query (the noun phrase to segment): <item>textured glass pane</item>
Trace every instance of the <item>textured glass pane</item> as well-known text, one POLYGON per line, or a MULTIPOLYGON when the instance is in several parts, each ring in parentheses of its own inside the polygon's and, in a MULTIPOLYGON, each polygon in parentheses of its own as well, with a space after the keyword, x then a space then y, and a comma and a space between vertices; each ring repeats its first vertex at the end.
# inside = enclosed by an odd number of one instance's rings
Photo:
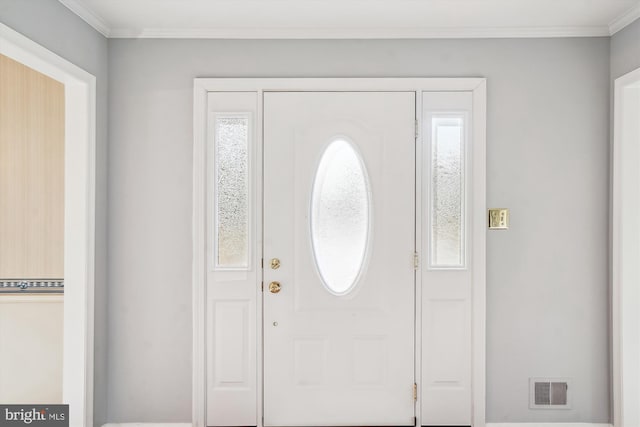
POLYGON ((321 159, 317 170, 312 193, 311 222, 312 240, 316 264, 325 286, 332 292, 339 294, 349 291, 356 282, 363 264, 367 245, 369 226, 369 195, 367 177, 360 156, 346 140, 336 140, 328 146, 321 159))
POLYGON ((463 118, 432 118, 432 139, 431 168, 432 172, 431 193, 431 265, 438 267, 460 267, 464 265, 464 157, 463 118))
POLYGON ((215 135, 215 171, 216 223, 215 236, 216 258, 215 263, 217 267, 229 268, 248 267, 248 143, 249 121, 248 117, 218 116, 216 120, 215 135))

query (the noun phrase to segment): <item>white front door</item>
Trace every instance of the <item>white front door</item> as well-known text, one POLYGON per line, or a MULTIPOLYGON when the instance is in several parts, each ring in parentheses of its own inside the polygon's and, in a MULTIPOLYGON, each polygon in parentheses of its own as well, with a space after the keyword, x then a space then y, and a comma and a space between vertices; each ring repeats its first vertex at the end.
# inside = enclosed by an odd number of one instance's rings
POLYGON ((415 248, 415 92, 269 92, 264 94, 264 423, 270 426, 414 425, 414 375, 415 281, 413 256, 415 248))

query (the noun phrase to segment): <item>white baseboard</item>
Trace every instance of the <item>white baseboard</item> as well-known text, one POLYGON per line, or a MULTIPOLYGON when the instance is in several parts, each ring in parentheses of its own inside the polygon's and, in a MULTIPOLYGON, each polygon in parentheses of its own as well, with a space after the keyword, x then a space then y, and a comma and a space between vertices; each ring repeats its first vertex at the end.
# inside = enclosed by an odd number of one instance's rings
POLYGON ((101 426, 103 427, 192 427, 192 423, 108 423, 101 426))
POLYGON ((486 427, 613 427, 613 424, 597 423, 486 423, 486 427))
MULTIPOLYGON (((613 424, 593 423, 487 423, 485 427, 613 427, 613 424)), ((192 423, 107 423, 101 427, 192 427, 192 423)))

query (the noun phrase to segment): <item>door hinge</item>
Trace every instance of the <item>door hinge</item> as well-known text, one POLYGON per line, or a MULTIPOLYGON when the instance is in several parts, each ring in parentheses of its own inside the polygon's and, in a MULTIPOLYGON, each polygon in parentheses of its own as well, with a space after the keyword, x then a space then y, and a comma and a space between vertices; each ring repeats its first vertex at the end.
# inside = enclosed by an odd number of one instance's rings
POLYGON ((261 292, 263 292, 264 288, 264 283, 265 282, 261 281, 261 292))
POLYGON ((414 252, 413 258, 413 262, 414 270, 418 270, 419 266, 419 254, 416 252, 414 252))
POLYGON ((415 121, 415 138, 418 139, 419 135, 419 123, 417 119, 415 121))
POLYGON ((265 259, 261 258, 261 268, 264 268, 264 260, 265 259))
POLYGON ((414 401, 417 401, 417 383, 414 383, 413 386, 413 395, 414 401))
POLYGON ((414 426, 417 426, 417 417, 414 416, 414 426))

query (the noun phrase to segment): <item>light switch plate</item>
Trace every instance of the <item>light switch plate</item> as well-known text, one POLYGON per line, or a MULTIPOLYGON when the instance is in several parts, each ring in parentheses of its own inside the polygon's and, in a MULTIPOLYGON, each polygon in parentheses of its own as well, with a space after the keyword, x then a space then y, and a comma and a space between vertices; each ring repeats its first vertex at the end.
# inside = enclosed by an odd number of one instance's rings
POLYGON ((489 210, 489 229, 505 230, 509 228, 509 209, 505 208, 493 208, 489 210))

